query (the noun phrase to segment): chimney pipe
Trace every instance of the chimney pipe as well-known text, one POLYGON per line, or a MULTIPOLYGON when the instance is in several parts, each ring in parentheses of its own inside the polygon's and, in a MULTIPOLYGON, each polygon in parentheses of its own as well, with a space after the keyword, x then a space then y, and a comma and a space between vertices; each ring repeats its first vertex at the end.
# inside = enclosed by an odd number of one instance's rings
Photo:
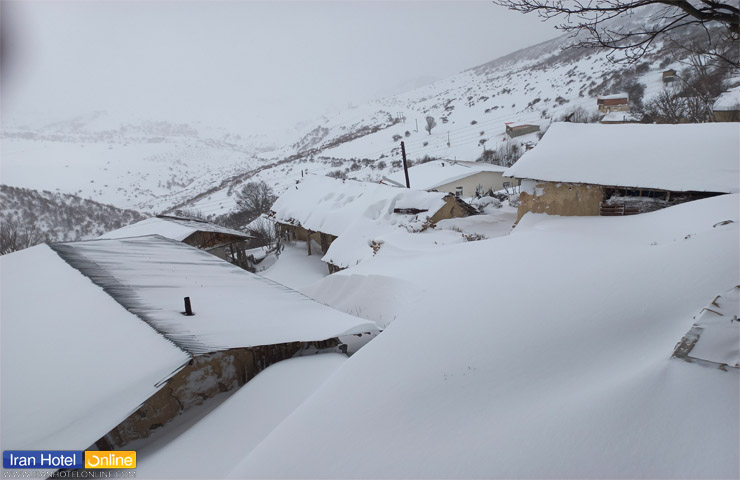
POLYGON ((192 310, 191 305, 190 297, 185 297, 184 300, 185 306, 185 310, 184 315, 189 316, 193 316, 194 314, 192 310))

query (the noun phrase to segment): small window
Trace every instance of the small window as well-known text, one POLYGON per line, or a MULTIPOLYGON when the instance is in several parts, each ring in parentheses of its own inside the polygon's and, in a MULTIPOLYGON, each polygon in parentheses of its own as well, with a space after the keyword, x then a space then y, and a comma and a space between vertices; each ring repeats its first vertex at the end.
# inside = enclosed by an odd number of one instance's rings
POLYGON ((463 188, 462 186, 458 186, 456 187, 456 191, 455 193, 456 197, 460 198, 463 194, 463 188))

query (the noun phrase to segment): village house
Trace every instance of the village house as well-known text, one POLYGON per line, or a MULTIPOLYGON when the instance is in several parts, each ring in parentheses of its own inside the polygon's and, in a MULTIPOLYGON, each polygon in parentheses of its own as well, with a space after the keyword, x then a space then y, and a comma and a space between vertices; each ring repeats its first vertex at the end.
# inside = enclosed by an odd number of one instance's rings
POLYGON ((677 74, 676 70, 672 69, 669 69, 662 72, 662 79, 663 83, 671 83, 677 79, 677 74))
POLYGON ((740 86, 734 88, 722 93, 713 104, 713 109, 715 120, 718 122, 740 122, 740 86))
POLYGON ((33 450, 83 450, 94 445, 97 450, 120 448, 157 430, 179 415, 219 393, 238 388, 269 365, 307 351, 336 350, 340 337, 375 331, 374 324, 322 305, 281 285, 248 272, 189 245, 159 236, 139 237, 41 245, 0 257, 3 278, 2 353, 2 442, 6 448, 33 450))
MULTIPOLYGON (((419 190, 443 192, 452 193, 459 197, 471 197, 483 195, 491 191, 497 191, 503 189, 505 184, 511 184, 510 179, 504 179, 503 175, 508 168, 485 163, 462 161, 437 160, 410 167, 408 171, 411 188, 419 190)), ((405 188, 405 175, 402 170, 382 178, 381 183, 386 185, 405 188)))
POLYGON ((252 237, 245 233, 198 219, 166 215, 159 215, 154 217, 141 221, 101 235, 98 239, 106 239, 123 238, 150 235, 160 235, 206 251, 221 258, 248 270, 251 266, 246 254, 247 241, 252 237))
POLYGON ((511 139, 532 133, 540 132, 540 126, 535 124, 522 124, 506 123, 506 133, 511 139))
POLYGON ((740 129, 733 125, 715 123, 670 125, 635 124, 606 126, 597 124, 554 123, 536 148, 525 153, 506 175, 522 180, 517 222, 528 212, 556 215, 627 215, 650 211, 687 201, 728 193, 740 192, 740 129))
POLYGON ((606 95, 597 97, 597 106, 600 113, 608 113, 618 111, 629 111, 630 109, 628 93, 617 93, 616 94, 606 95))
POLYGON ((441 192, 429 192, 350 180, 339 180, 324 176, 308 175, 298 184, 288 189, 273 205, 271 215, 288 239, 306 241, 309 256, 318 249, 323 254, 322 260, 327 263, 330 273, 354 265, 366 255, 373 255, 372 240, 362 239, 387 230, 421 231, 441 220, 467 216, 476 212, 473 208, 452 194, 441 192), (342 236, 347 236, 342 247, 336 247, 337 239, 342 236))

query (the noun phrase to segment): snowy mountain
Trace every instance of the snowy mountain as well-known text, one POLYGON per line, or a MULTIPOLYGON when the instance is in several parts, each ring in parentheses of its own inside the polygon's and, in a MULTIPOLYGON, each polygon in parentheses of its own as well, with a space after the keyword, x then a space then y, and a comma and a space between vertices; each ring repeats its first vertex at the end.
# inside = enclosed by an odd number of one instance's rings
POLYGON ((574 40, 564 36, 508 55, 416 89, 337 112, 297 127, 293 135, 267 138, 197 124, 135 119, 120 120, 103 111, 66 119, 28 124, 4 120, 2 151, 3 157, 2 184, 73 194, 125 208, 158 213, 186 207, 213 216, 226 213, 235 207, 233 191, 246 181, 264 180, 280 193, 308 172, 375 181, 401 168, 401 140, 411 161, 435 158, 458 160, 495 159, 507 154, 515 159, 523 150, 534 145, 551 122, 572 114, 581 119, 598 119, 596 96, 625 91, 634 103, 655 96, 666 88, 661 73, 669 67, 681 71, 688 53, 661 43, 637 65, 627 66, 609 62, 605 51, 570 48, 574 40), (510 140, 506 134, 506 123, 538 125, 541 131, 510 140), (427 117, 432 117, 436 125, 427 131, 427 117))

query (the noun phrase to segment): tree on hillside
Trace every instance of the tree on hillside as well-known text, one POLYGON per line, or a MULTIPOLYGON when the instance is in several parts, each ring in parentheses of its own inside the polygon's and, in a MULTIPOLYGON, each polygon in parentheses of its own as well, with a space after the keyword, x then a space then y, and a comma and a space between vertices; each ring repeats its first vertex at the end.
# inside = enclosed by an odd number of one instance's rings
POLYGON ((23 222, 22 223, 10 219, 0 222, 0 255, 4 255, 16 251, 31 247, 45 241, 45 238, 35 224, 23 222))
POLYGON ((249 182, 240 190, 236 194, 236 201, 238 209, 232 217, 232 224, 243 228, 262 214, 269 212, 273 204, 277 199, 272 188, 263 181, 258 182, 249 182))
POLYGON ((684 96, 680 90, 664 89, 637 111, 643 115, 643 121, 653 123, 667 123, 671 124, 684 123, 701 123, 708 122, 713 120, 711 106, 706 103, 701 97, 688 95, 684 96))
POLYGON ((431 116, 427 116, 426 119, 426 124, 425 129, 429 134, 430 136, 432 130, 437 124, 435 119, 431 116))
MULTIPOLYGON (((705 36, 702 40, 692 39, 687 47, 698 53, 710 55, 735 68, 740 67, 740 60, 737 53, 740 36, 740 5, 737 0, 698 0, 691 2, 684 0, 585 0, 578 1, 565 0, 492 0, 497 4, 522 13, 536 12, 544 19, 559 18, 565 21, 555 28, 580 36, 576 46, 594 48, 608 48, 612 55, 618 51, 624 52, 628 61, 634 62, 646 54, 656 40, 669 40, 674 32, 694 27, 705 36), (632 21, 627 29, 615 24, 610 20, 634 14, 634 20, 641 19, 642 23, 632 21), (647 11, 643 7, 657 6, 659 8, 646 16, 647 11)), ((678 44, 685 43, 677 39, 678 44)))

